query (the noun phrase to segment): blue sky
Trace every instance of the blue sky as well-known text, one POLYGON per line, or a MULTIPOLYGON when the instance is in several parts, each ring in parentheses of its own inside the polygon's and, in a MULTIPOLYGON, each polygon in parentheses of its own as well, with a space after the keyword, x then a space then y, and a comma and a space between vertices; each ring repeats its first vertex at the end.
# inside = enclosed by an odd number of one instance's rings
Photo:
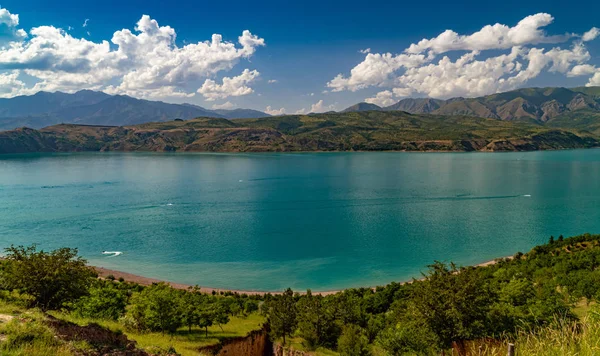
POLYGON ((434 1, 426 2, 354 3, 346 1, 260 2, 238 1, 214 2, 190 1, 72 1, 51 2, 37 1, 2 1, 0 21, 5 38, 0 55, 0 95, 7 96, 29 94, 37 90, 70 91, 87 88, 171 102, 189 102, 208 107, 248 107, 261 110, 283 108, 285 112, 339 110, 365 99, 381 105, 391 103, 407 96, 475 96, 518 87, 600 85, 600 39, 591 29, 599 26, 600 2, 503 1, 490 8, 482 1, 459 2, 434 1), (171 46, 181 47, 211 40, 212 34, 221 34, 223 41, 232 42, 235 47, 178 52, 163 56, 159 50, 153 58, 152 50, 164 42, 143 42, 141 38, 126 36, 128 41, 140 41, 134 50, 138 58, 125 60, 116 53, 120 46, 111 42, 114 32, 127 29, 136 37, 135 25, 146 14, 148 33, 154 33, 153 19, 158 29, 169 25, 176 36, 171 46), (510 41, 506 33, 498 39, 505 44, 494 48, 469 39, 445 46, 443 37, 413 53, 409 58, 399 57, 420 40, 435 38, 446 30, 452 30, 459 36, 470 36, 487 25, 504 24, 508 32, 521 21, 535 15, 534 20, 538 27, 513 30, 510 41), (245 29, 251 31, 250 44, 244 47, 237 41, 245 29), (540 72, 528 64, 535 54, 544 65, 540 72), (59 36, 51 29, 61 29, 74 40, 59 36), (15 41, 21 48, 10 53, 10 41, 15 41), (107 41, 107 48, 93 47, 88 41, 98 44, 107 41), (512 57, 485 62, 512 53, 512 57), (18 15, 18 24, 8 14, 18 15), (186 64, 169 65, 183 59, 186 64), (50 54, 47 47, 58 48, 50 54), (445 56, 449 62, 439 64, 445 56), (28 43, 37 37, 38 43, 28 43), (550 19, 539 14, 550 14, 550 19), (368 48, 370 53, 359 53, 368 48), (586 32, 588 40, 581 39, 586 32), (26 37, 17 32, 22 29, 26 37))

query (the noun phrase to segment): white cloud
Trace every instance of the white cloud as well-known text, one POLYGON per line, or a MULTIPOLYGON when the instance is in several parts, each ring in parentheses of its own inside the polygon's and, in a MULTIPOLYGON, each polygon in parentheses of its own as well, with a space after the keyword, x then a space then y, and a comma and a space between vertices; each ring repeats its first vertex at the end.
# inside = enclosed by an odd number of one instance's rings
POLYGON ((586 64, 582 64, 584 65, 577 65, 572 68, 567 74, 568 77, 572 77, 590 75, 595 73, 596 71, 596 67, 592 65, 586 64))
MULTIPOLYGON (((238 38, 238 45, 223 40, 221 35, 215 34, 210 41, 191 43, 180 47, 175 43, 176 33, 174 29, 168 26, 162 26, 145 14, 137 23, 134 32, 128 29, 124 29, 114 32, 111 40, 98 43, 72 36, 64 30, 50 26, 33 27, 30 31, 30 38, 23 38, 7 47, 0 49, 0 68, 7 70, 15 70, 33 77, 36 82, 33 86, 23 88, 17 95, 40 91, 62 91, 71 92, 82 89, 103 90, 110 93, 150 98, 179 97, 189 97, 195 95, 195 88, 189 86, 203 79, 212 77, 222 71, 229 71, 242 59, 251 57, 259 46, 264 46, 264 39, 257 37, 246 30, 238 38)), ((11 22, 15 27, 19 19, 13 15, 11 22)), ((4 18, 8 12, 0 9, 0 19, 4 18)))
POLYGON ((278 82, 278 80, 272 79, 270 80, 268 80, 268 82, 269 84, 273 84, 278 82))
POLYGON ((484 26, 481 30, 470 35, 461 35, 451 30, 447 30, 443 32, 437 37, 429 39, 424 39, 406 49, 407 53, 417 54, 427 51, 436 54, 459 50, 476 51, 496 49, 507 49, 516 46, 545 43, 556 43, 565 41, 571 35, 551 36, 547 36, 542 28, 552 23, 555 19, 549 14, 543 12, 523 18, 517 25, 513 27, 497 23, 493 25, 484 26))
POLYGON ((593 28, 582 36, 574 35, 547 35, 543 28, 553 22, 554 18, 548 14, 541 13, 524 18, 514 27, 498 24, 485 26, 480 30, 472 34, 460 35, 450 30, 445 31, 435 38, 421 40, 417 44, 413 44, 398 55, 373 53, 368 53, 363 61, 351 69, 349 76, 340 74, 326 84, 333 92, 346 90, 355 91, 369 87, 378 87, 389 88, 380 92, 374 97, 366 99, 374 103, 387 103, 394 99, 420 93, 433 97, 446 98, 458 96, 478 96, 517 88, 545 71, 563 74, 568 76, 593 74, 588 66, 591 56, 584 44, 584 40, 589 40, 598 35, 593 28), (536 44, 557 43, 571 41, 570 48, 535 48, 536 44), (440 58, 441 53, 459 51, 464 52, 457 58, 444 55, 440 58), (481 52, 495 50, 492 54, 481 52))
POLYGON ((397 102, 393 99, 393 95, 392 91, 386 90, 387 91, 382 91, 378 93, 377 93, 375 97, 365 98, 365 102, 377 105, 381 107, 384 107, 389 106, 397 102))
POLYGON ((371 52, 371 48, 367 48, 365 49, 359 50, 360 53, 365 54, 369 53, 371 52))
POLYGON ((88 26, 89 21, 90 20, 86 18, 82 26, 83 28, 84 26, 84 28, 88 26))
POLYGON ((319 100, 318 102, 312 105, 309 111, 311 113, 320 113, 328 111, 331 111, 335 110, 335 105, 325 105, 323 100, 319 100))
POLYGON ((592 86, 600 86, 600 70, 598 70, 589 81, 589 82, 585 85, 589 87, 592 86))
POLYGON ((346 90, 356 91, 371 86, 380 86, 390 83, 395 72, 401 68, 413 68, 425 63, 426 59, 425 55, 402 54, 394 56, 390 53, 382 54, 378 54, 368 53, 365 60, 352 69, 350 77, 346 78, 341 73, 328 83, 328 87, 332 88, 332 92, 346 90))
POLYGON ((221 84, 217 84, 213 79, 206 79, 202 87, 198 89, 198 93, 202 94, 206 100, 211 101, 222 99, 233 96, 242 96, 250 94, 254 92, 252 88, 246 85, 256 80, 255 79, 260 75, 258 71, 245 69, 239 76, 233 77, 224 77, 221 84))
POLYGON ((18 71, 12 71, 12 72, 0 74, 0 97, 4 98, 11 97, 18 95, 25 86, 25 83, 18 79, 19 74, 18 71))
POLYGON ((298 110, 293 113, 297 115, 302 115, 306 113, 306 109, 302 108, 298 110))
POLYGON ((412 88, 393 88, 393 92, 394 96, 398 98, 407 97, 409 96, 414 92, 412 88))
POLYGON ((236 106, 236 105, 228 101, 222 104, 216 104, 212 105, 212 109, 216 110, 221 109, 230 110, 235 108, 236 106))
POLYGON ((284 115, 286 114, 286 110, 283 107, 279 109, 272 108, 271 106, 267 106, 265 110, 266 113, 273 116, 277 116, 284 115))
POLYGON ((16 14, 12 14, 6 9, 0 7, 0 44, 3 45, 8 44, 15 41, 21 41, 27 37, 27 34, 24 30, 16 28, 19 24, 19 16, 16 14))
POLYGON ((591 41, 598 37, 599 34, 600 36, 600 29, 595 27, 594 27, 582 35, 582 41, 585 41, 583 42, 591 41))

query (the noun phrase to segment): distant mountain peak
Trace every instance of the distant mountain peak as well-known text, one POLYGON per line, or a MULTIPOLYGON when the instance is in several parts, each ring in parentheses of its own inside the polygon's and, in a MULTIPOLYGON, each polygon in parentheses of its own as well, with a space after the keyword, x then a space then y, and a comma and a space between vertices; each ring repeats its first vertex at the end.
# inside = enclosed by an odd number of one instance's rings
POLYGON ((382 109, 381 107, 375 104, 363 102, 360 102, 345 109, 340 112, 351 112, 370 111, 381 111, 382 109))
POLYGON ((176 104, 139 99, 126 95, 110 95, 103 92, 88 90, 81 90, 74 93, 52 92, 41 91, 33 95, 27 96, 20 96, 8 99, 0 99, 0 130, 7 130, 25 126, 36 128, 40 128, 61 123, 120 126, 154 122, 163 122, 178 119, 186 120, 200 117, 223 118, 255 118, 271 116, 265 113, 255 110, 244 109, 226 110, 209 110, 193 104, 176 104))

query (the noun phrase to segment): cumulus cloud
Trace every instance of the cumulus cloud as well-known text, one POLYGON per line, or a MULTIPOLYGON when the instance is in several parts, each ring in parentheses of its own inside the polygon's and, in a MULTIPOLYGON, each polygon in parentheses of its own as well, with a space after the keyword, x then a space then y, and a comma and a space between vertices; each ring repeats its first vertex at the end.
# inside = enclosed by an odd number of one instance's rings
POLYGON ((595 66, 587 64, 582 64, 584 65, 577 65, 572 68, 567 74, 568 77, 572 77, 588 75, 593 74, 597 71, 596 70, 595 66))
POLYGON ((461 35, 451 30, 446 30, 436 37, 422 40, 409 46, 400 54, 394 55, 390 53, 368 53, 363 61, 351 69, 349 76, 339 74, 326 84, 333 91, 355 91, 369 87, 380 87, 392 89, 379 92, 375 97, 367 98, 368 102, 377 103, 386 103, 416 93, 420 93, 433 97, 446 98, 458 96, 479 96, 517 88, 546 71, 572 76, 592 74, 587 62, 592 58, 584 43, 595 38, 598 34, 596 27, 580 36, 572 34, 558 35, 548 35, 543 28, 553 22, 554 18, 550 14, 540 13, 524 18, 512 27, 501 24, 488 25, 473 34, 461 35), (556 46, 550 49, 535 46, 541 44, 567 43, 567 49, 556 46), (460 52, 458 57, 443 54, 447 52, 460 52), (491 55, 483 52, 495 50, 491 55))
POLYGON ((277 116, 284 115, 286 114, 286 110, 283 107, 279 109, 272 108, 271 106, 267 106, 265 110, 266 113, 273 116, 277 116))
POLYGON ((222 99, 233 96, 242 96, 250 94, 254 92, 252 88, 246 85, 256 80, 255 79, 260 75, 258 71, 245 69, 239 76, 233 77, 224 77, 221 84, 216 83, 213 79, 207 79, 204 83, 201 88, 198 89, 198 93, 202 94, 207 101, 213 101, 218 99, 222 99))
POLYGON ((443 32, 438 36, 434 38, 421 40, 417 44, 413 44, 405 51, 408 53, 416 54, 428 51, 435 54, 439 54, 451 51, 462 50, 473 51, 477 50, 506 49, 516 46, 545 43, 556 43, 563 42, 571 36, 569 35, 547 36, 545 32, 542 28, 552 23, 555 19, 549 14, 543 12, 523 18, 516 26, 512 27, 502 24, 498 24, 484 26, 481 30, 469 35, 461 35, 451 30, 447 30, 443 32))
POLYGON ((11 42, 17 41, 21 41, 27 37, 27 33, 22 29, 18 29, 17 27, 19 24, 19 16, 16 14, 12 14, 6 9, 0 7, 0 45, 5 45, 11 42))
POLYGON ((392 91, 386 90, 387 91, 382 91, 376 94, 375 97, 365 98, 365 102, 377 105, 381 107, 385 107, 393 104, 397 101, 395 100, 394 100, 392 91))
MULTIPOLYGON (((114 32, 110 42, 106 40, 99 43, 72 36, 63 30, 52 26, 41 26, 32 28, 29 33, 30 37, 11 42, 10 47, 0 48, 0 70, 17 70, 30 76, 37 80, 34 86, 23 88, 20 93, 60 90, 70 92, 82 89, 104 90, 109 93, 151 98, 176 97, 189 97, 194 95, 197 88, 189 88, 190 83, 214 76, 221 71, 229 71, 242 59, 251 57, 260 46, 264 46, 264 40, 246 30, 238 38, 236 43, 224 41, 221 35, 214 34, 210 41, 190 43, 180 47, 175 43, 176 31, 169 26, 159 26, 158 22, 144 14, 136 25, 134 31, 124 29, 114 32)), ((14 28, 18 23, 18 17, 11 16, 14 28)), ((0 19, 5 19, 7 11, 0 11, 0 19)), ((216 94, 215 99, 225 96, 216 94)))
POLYGON ((589 87, 592 86, 600 86, 600 70, 598 70, 589 81, 589 82, 585 85, 589 87))
POLYGON ((335 106, 334 104, 330 105, 325 105, 323 100, 319 100, 318 102, 312 105, 309 111, 309 112, 314 113, 323 113, 321 112, 331 111, 335 110, 335 106))
POLYGON ((216 104, 212 105, 212 109, 216 110, 221 109, 230 110, 235 108, 236 106, 236 105, 228 101, 222 104, 216 104))
POLYGON ((18 71, 12 71, 8 73, 4 73, 0 74, 0 97, 4 98, 11 97, 18 95, 23 89, 25 87, 25 83, 18 79, 19 73, 18 71))
POLYGON ((369 53, 371 52, 371 48, 367 48, 365 49, 359 50, 360 53, 365 54, 369 53))
POLYGON ((600 36, 600 29, 595 27, 594 27, 582 35, 582 41, 585 41, 583 42, 591 41, 598 37, 599 34, 600 36))

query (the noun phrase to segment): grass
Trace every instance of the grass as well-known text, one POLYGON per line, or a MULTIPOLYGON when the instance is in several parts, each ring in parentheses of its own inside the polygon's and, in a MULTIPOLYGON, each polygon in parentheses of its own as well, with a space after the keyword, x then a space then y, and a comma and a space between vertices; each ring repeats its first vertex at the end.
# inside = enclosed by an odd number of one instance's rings
POLYGON ((265 320, 264 317, 258 314, 251 314, 246 317, 231 317, 228 324, 222 325, 223 331, 218 325, 214 325, 208 328, 208 337, 205 336, 205 330, 194 326, 190 332, 187 327, 181 328, 173 335, 149 332, 145 333, 128 331, 125 331, 123 326, 117 321, 112 321, 82 318, 66 313, 53 312, 52 316, 84 326, 93 322, 117 332, 122 332, 131 340, 135 340, 139 348, 150 351, 174 349, 183 356, 199 355, 198 348, 216 344, 220 341, 230 338, 245 336, 250 332, 254 330, 260 329, 265 320))
MULTIPOLYGON (((57 318, 83 326, 93 323, 98 324, 115 332, 123 332, 128 339, 137 341, 137 347, 152 352, 166 351, 172 348, 183 356, 199 355, 199 348, 205 346, 212 345, 229 338, 246 336, 249 332, 261 328, 265 320, 263 316, 256 314, 251 314, 246 317, 231 317, 229 324, 222 325, 223 331, 217 324, 208 328, 208 337, 205 336, 205 330, 195 327, 189 332, 187 328, 180 328, 175 335, 156 333, 143 333, 126 331, 121 323, 114 321, 84 318, 78 317, 70 313, 53 311, 48 313, 57 318)), ((38 310, 24 308, 0 298, 0 314, 14 316, 13 320, 4 323, 0 317, 0 356, 55 356, 63 356, 72 355, 79 351, 83 351, 93 349, 85 341, 65 342, 56 338, 52 329, 44 323, 46 316, 38 310)))
POLYGON ((2 337, 0 344, 0 355, 7 356, 69 356, 73 354, 74 347, 55 338, 54 332, 47 326, 43 323, 44 317, 42 313, 34 310, 21 313, 20 308, 11 306, 3 302, 0 309, 5 314, 15 316, 11 321, 0 322, 0 334, 2 337), (13 311, 12 313, 5 313, 9 309, 13 311))

